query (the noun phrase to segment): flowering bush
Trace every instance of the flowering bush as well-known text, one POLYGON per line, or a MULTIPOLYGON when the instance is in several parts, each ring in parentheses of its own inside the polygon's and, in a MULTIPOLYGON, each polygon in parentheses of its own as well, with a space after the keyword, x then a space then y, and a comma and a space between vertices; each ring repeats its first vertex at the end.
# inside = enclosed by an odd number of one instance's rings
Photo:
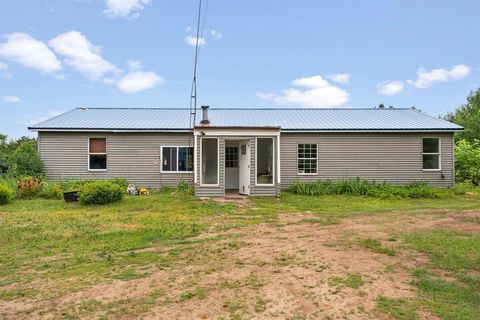
POLYGON ((17 184, 17 198, 32 198, 37 196, 42 190, 43 181, 37 178, 32 178, 28 177, 26 178, 20 180, 22 181, 17 184))

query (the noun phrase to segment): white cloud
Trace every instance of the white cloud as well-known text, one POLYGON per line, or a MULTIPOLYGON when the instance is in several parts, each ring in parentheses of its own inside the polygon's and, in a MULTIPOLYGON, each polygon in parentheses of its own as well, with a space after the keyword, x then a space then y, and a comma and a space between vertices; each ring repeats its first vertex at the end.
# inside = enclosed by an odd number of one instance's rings
MULTIPOLYGON (((198 39, 194 36, 189 35, 185 37, 185 41, 188 45, 195 46, 196 46, 197 40, 198 39)), ((205 39, 206 38, 200 37, 198 41, 199 46, 203 46, 207 44, 207 43, 205 39)))
POLYGON ((122 77, 117 84, 117 86, 122 92, 129 93, 134 93, 148 89, 152 88, 158 84, 162 83, 164 80, 154 72, 150 72, 134 71, 136 72, 131 72, 122 77))
POLYGON ((104 10, 104 14, 109 17, 114 18, 137 18, 139 15, 139 11, 143 10, 145 5, 148 5, 152 3, 152 0, 106 0, 107 9, 104 10))
POLYGON ((0 62, 0 71, 3 71, 8 70, 8 65, 2 62, 0 62))
POLYGON ((407 80, 409 84, 417 88, 427 88, 432 86, 436 82, 445 82, 458 80, 464 78, 469 75, 471 70, 469 66, 463 65, 462 64, 453 66, 450 70, 443 68, 435 69, 428 71, 424 68, 420 68, 417 73, 417 78, 415 81, 411 80, 407 80))
POLYGON ((20 101, 20 98, 16 96, 9 95, 7 96, 3 96, 2 99, 4 102, 11 103, 15 103, 20 101))
POLYGON ((142 63, 140 61, 136 60, 127 60, 127 63, 130 69, 133 70, 138 70, 142 68, 142 63))
POLYGON ((35 39, 29 35, 24 33, 11 33, 13 34, 6 35, 7 41, 0 45, 0 56, 22 64, 28 67, 39 70, 44 73, 50 73, 58 71, 62 69, 61 63, 50 49, 42 42, 35 39))
POLYGON ((216 30, 211 30, 210 33, 213 38, 213 39, 217 40, 222 38, 223 37, 223 33, 220 32, 216 30))
POLYGON ((392 81, 388 80, 377 84, 378 93, 382 95, 385 95, 390 96, 398 94, 403 91, 404 85, 405 84, 401 81, 392 81))
POLYGON ((351 76, 351 74, 347 73, 340 73, 338 74, 332 74, 327 76, 327 78, 328 78, 335 82, 345 84, 349 83, 351 76))
POLYGON ((285 105, 289 104, 298 105, 306 107, 322 108, 335 107, 341 106, 348 102, 350 97, 349 93, 344 90, 329 83, 319 75, 306 78, 295 79, 292 83, 293 88, 289 88, 283 91, 283 95, 277 95, 269 93, 256 93, 261 98, 267 100, 271 100, 278 104, 285 105))
POLYGON ((53 48, 56 53, 65 57, 65 63, 69 65, 92 80, 99 80, 107 74, 112 73, 118 73, 119 71, 113 64, 106 60, 101 55, 101 51, 99 47, 94 45, 81 33, 77 31, 71 31, 59 35, 53 39, 49 41, 49 45, 53 48))
POLYGON ((184 29, 185 32, 189 32, 193 30, 191 26, 189 26, 184 29))

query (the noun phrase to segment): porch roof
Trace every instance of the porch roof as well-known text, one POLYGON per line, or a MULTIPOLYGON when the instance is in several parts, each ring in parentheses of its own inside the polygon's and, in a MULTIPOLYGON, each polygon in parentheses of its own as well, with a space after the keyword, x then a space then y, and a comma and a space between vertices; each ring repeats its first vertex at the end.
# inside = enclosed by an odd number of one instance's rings
MULTIPOLYGON (((209 108, 210 127, 250 128, 257 127, 280 127, 282 131, 456 131, 464 129, 460 126, 412 109, 377 109, 343 108, 330 109, 284 108, 255 109, 249 108, 209 108)), ((130 131, 134 132, 163 131, 171 131, 184 132, 190 130, 190 114, 189 109, 183 108, 77 108, 30 127, 34 131, 130 131)), ((201 114, 200 109, 197 114, 196 126, 200 126, 201 114)))

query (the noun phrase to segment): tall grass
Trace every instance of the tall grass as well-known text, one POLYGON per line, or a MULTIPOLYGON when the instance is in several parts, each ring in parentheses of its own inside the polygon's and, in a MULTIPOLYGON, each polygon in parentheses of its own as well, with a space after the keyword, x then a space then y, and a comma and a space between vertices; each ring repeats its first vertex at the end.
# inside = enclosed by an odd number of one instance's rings
POLYGON ((350 195, 357 195, 384 198, 441 198, 453 194, 448 190, 431 187, 424 181, 415 181, 403 187, 392 185, 386 182, 380 183, 373 181, 362 180, 359 178, 351 179, 335 181, 329 180, 319 180, 313 183, 306 183, 296 182, 291 185, 288 190, 294 194, 315 196, 320 195, 339 195, 343 194, 350 195))

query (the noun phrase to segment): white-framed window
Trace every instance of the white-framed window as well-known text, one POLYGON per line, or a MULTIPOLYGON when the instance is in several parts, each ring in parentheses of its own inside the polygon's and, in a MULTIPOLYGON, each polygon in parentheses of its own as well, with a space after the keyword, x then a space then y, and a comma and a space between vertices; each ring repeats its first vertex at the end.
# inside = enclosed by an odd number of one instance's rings
POLYGON ((238 147, 236 146, 226 146, 225 149, 225 167, 228 168, 238 168, 238 147))
POLYGON ((88 137, 88 171, 107 171, 107 138, 92 137, 88 137))
POLYGON ((317 144, 297 144, 297 171, 299 175, 310 175, 317 174, 317 162, 318 164, 317 144))
POLYGON ((183 146, 161 146, 161 172, 192 172, 193 168, 193 147, 183 146))
POLYGON ((275 181, 273 180, 274 174, 274 139, 270 137, 266 137, 264 138, 256 138, 256 156, 255 161, 256 181, 256 185, 260 185, 273 186, 275 181))
POLYGON ((432 138, 423 138, 423 171, 441 171, 441 138, 432 138))
POLYGON ((200 176, 200 185, 206 185, 219 186, 219 138, 208 138, 202 137, 200 145, 201 149, 200 165, 201 169, 200 176))

